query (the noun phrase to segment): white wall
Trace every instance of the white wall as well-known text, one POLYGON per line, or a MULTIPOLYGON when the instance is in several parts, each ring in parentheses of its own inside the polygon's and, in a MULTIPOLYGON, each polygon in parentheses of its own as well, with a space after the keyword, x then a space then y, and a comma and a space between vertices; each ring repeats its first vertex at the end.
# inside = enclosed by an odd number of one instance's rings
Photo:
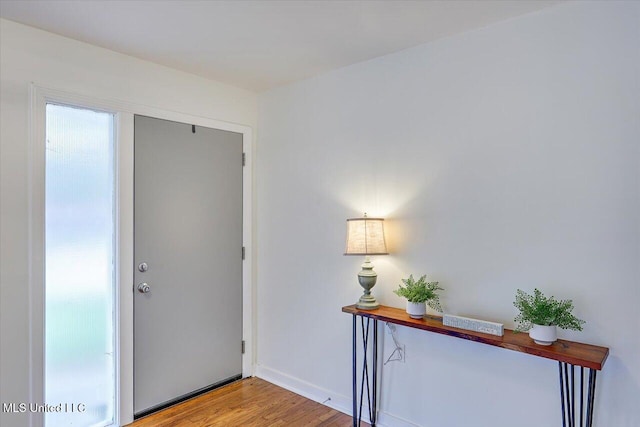
MULTIPOLYGON (((393 255, 373 259, 380 278, 373 291, 383 304, 402 307, 404 302, 392 293, 402 277, 427 273, 445 287, 443 302, 448 312, 503 322, 511 328, 516 311, 512 304, 517 287, 531 292, 535 286, 559 298, 573 298, 578 316, 588 321, 582 334, 563 330, 560 337, 610 347, 610 357, 597 381, 596 426, 638 427, 640 384, 640 188, 640 2, 574 2, 345 68, 260 95, 256 170, 258 226, 258 374, 332 405, 349 411, 351 317, 340 312, 341 307, 355 302, 361 292, 355 277, 362 259, 343 256, 346 218, 368 213, 388 218, 393 255)), ((382 376, 381 421, 388 425, 455 426, 530 427, 561 425, 556 362, 443 336, 399 328, 398 337, 406 346, 407 363, 385 365, 382 376)), ((384 358, 391 352, 389 335, 384 335, 384 358)))
MULTIPOLYGON (((100 99, 117 101, 196 116, 231 122, 255 127, 257 109, 256 94, 214 82, 11 22, 0 19, 0 73, 1 95, 0 114, 1 128, 0 165, 1 189, 0 304, 0 402, 29 402, 28 338, 29 326, 28 301, 28 279, 29 257, 28 253, 27 158, 29 98, 28 93, 30 81, 45 87, 100 99)), ((14 427, 26 425, 26 417, 0 413, 0 425, 14 427)))

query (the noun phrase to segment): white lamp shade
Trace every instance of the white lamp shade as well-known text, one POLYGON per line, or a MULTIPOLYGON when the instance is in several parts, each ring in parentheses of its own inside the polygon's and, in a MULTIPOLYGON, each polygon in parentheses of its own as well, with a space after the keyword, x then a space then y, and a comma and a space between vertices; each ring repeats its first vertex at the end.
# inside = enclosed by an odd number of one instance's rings
POLYGON ((365 217, 363 218, 357 218, 347 219, 347 238, 345 255, 384 255, 388 254, 385 241, 383 219, 381 218, 371 218, 365 217))

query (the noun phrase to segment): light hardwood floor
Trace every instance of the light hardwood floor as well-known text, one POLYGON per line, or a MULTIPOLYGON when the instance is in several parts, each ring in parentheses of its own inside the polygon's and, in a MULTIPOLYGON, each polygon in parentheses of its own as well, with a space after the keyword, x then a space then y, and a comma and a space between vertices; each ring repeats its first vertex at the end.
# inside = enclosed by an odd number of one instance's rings
POLYGON ((202 395, 136 421, 128 427, 171 427, 175 426, 196 427, 222 426, 227 427, 241 427, 284 426, 289 427, 306 426, 345 427, 353 425, 351 417, 274 385, 258 378, 247 378, 202 395))

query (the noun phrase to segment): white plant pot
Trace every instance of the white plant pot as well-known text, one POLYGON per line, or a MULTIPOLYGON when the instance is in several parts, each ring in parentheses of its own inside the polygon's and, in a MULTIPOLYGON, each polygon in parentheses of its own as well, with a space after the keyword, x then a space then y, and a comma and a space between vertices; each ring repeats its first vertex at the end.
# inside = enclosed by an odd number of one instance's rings
POLYGON ((420 303, 416 303, 407 301, 406 311, 409 315, 412 318, 419 319, 423 318, 426 313, 426 303, 424 302, 420 303))
POLYGON ((550 345, 557 340, 557 329, 555 325, 549 326, 537 325, 533 325, 529 332, 529 336, 534 340, 534 342, 540 345, 550 345))

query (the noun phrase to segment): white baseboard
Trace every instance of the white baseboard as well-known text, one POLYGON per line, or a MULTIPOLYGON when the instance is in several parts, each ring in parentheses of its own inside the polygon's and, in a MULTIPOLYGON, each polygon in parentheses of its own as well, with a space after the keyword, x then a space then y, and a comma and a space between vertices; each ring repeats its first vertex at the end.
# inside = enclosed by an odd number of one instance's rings
POLYGON ((322 404, 345 414, 351 415, 352 402, 351 398, 317 386, 274 369, 269 368, 262 365, 257 365, 255 371, 255 376, 269 382, 291 391, 304 397, 322 404))
POLYGON ((379 411, 378 415, 378 419, 376 425, 383 427, 425 427, 420 425, 404 419, 397 416, 384 411, 379 411))
MULTIPOLYGON (((286 389, 292 392, 348 415, 352 415, 352 400, 350 396, 345 396, 310 383, 277 370, 269 368, 263 365, 256 365, 255 376, 269 382, 286 389)), ((420 427, 420 426, 396 416, 383 411, 379 411, 376 425, 380 427, 420 427)), ((365 404, 363 409, 363 421, 369 422, 368 417, 364 415, 368 413, 368 409, 365 404)))

